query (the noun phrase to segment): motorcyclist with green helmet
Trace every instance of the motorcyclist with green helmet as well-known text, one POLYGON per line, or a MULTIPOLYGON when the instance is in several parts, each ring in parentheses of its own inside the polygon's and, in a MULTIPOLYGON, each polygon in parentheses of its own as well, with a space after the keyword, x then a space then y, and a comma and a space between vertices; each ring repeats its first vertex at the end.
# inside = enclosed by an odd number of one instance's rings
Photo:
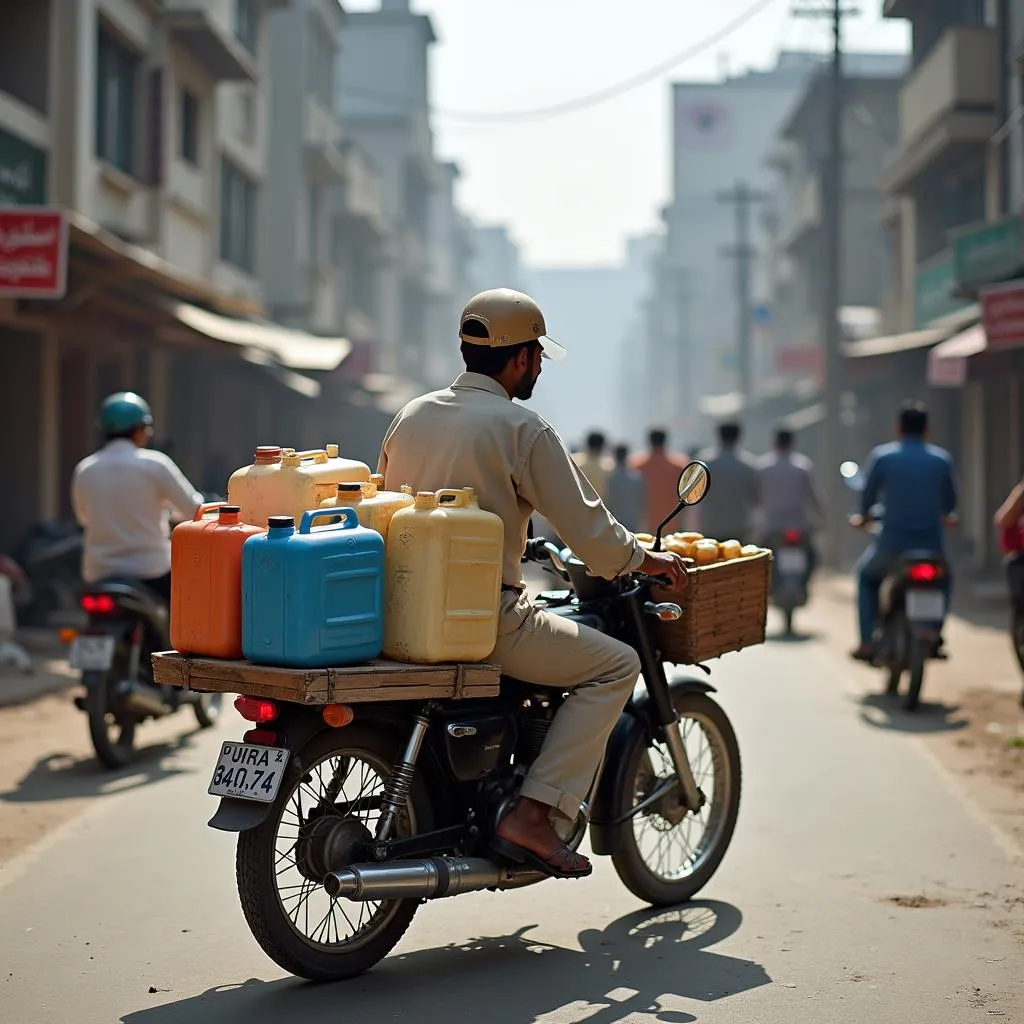
POLYGON ((105 441, 101 448, 78 464, 72 478, 71 497, 75 516, 84 529, 83 577, 87 584, 114 577, 135 579, 143 582, 169 602, 170 596, 170 511, 182 519, 190 519, 203 499, 168 455, 147 449, 152 437, 153 418, 147 402, 135 392, 117 392, 103 401, 100 412, 100 427, 105 441))

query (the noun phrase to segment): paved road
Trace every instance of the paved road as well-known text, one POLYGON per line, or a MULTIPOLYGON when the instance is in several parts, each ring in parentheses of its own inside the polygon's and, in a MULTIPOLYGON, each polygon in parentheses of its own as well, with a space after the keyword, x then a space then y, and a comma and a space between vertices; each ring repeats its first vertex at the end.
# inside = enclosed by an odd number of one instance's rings
POLYGON ((233 722, 154 759, 117 782, 125 791, 97 803, 38 849, 0 871, 0 1021, 167 1024, 208 1021, 277 1024, 282 1021, 540 1022, 756 1022, 803 1024, 1024 1021, 1024 887, 1014 853, 964 800, 896 713, 879 729, 858 700, 863 679, 817 643, 777 643, 724 660, 713 678, 741 737, 746 783, 739 827, 723 867, 697 904, 668 912, 646 910, 622 888, 606 861, 584 882, 555 882, 509 894, 474 894, 424 907, 396 953, 365 977, 338 986, 314 987, 281 975, 247 933, 234 893, 232 839, 204 827, 213 803, 204 791, 218 740, 239 733, 233 722))

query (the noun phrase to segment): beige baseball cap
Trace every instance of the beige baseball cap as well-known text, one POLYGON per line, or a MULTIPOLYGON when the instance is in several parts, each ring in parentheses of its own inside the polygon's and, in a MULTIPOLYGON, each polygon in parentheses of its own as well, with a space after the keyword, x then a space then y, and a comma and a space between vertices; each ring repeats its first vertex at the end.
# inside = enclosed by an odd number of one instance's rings
POLYGON ((460 319, 460 337, 465 343, 488 346, 494 348, 507 347, 535 340, 541 344, 544 356, 556 361, 564 359, 567 352, 562 345, 547 336, 544 316, 536 302, 525 294, 511 289, 500 288, 485 291, 473 296, 465 306, 460 319))

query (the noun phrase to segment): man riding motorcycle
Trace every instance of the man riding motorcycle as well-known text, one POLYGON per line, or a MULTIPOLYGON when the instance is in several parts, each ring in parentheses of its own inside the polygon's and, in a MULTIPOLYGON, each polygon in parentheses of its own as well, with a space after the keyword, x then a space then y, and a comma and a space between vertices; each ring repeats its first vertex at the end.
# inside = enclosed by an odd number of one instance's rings
MULTIPOLYGON (((922 402, 905 402, 900 410, 897 426, 898 441, 877 448, 872 452, 866 470, 866 482, 862 493, 860 514, 850 518, 854 526, 863 527, 869 520, 872 507, 879 503, 884 504, 884 516, 880 533, 857 563, 860 644, 851 654, 857 660, 872 662, 875 653, 872 639, 878 614, 880 586, 902 555, 915 550, 944 551, 943 527, 951 518, 957 503, 957 490, 952 456, 945 450, 926 443, 928 431, 928 414, 922 402)), ((945 577, 948 596, 949 573, 945 577)))
POLYGON ((100 425, 105 445, 77 465, 72 478, 71 498, 75 516, 84 529, 83 578, 88 584, 116 576, 140 580, 169 603, 171 557, 169 511, 173 510, 180 519, 191 519, 203 499, 168 456, 147 448, 152 436, 152 414, 146 401, 134 392, 120 392, 109 396, 101 405, 100 425))
POLYGON ((774 452, 762 457, 758 464, 765 540, 770 544, 788 531, 798 531, 808 539, 808 579, 813 572, 817 553, 809 539, 813 527, 820 525, 823 520, 822 504, 813 480, 813 464, 808 457, 793 451, 794 434, 789 429, 780 429, 776 431, 774 452))
POLYGON ((676 555, 646 551, 609 513, 555 432, 540 416, 513 401, 530 399, 542 368, 542 357, 561 360, 566 350, 548 337, 541 308, 527 295, 508 289, 493 289, 474 296, 464 308, 460 323, 461 352, 467 369, 450 387, 418 398, 401 410, 383 441, 379 467, 388 489, 409 483, 415 491, 472 485, 482 508, 502 517, 505 534, 498 642, 491 657, 511 678, 571 692, 552 724, 541 751, 524 782, 517 803, 498 825, 495 853, 555 877, 583 877, 593 870, 588 859, 568 849, 553 825, 575 821, 586 805, 611 731, 638 679, 640 668, 636 651, 616 639, 533 606, 526 592, 521 567, 530 516, 536 509, 594 573, 608 579, 633 571, 668 577, 678 590, 688 581, 684 561, 676 555))

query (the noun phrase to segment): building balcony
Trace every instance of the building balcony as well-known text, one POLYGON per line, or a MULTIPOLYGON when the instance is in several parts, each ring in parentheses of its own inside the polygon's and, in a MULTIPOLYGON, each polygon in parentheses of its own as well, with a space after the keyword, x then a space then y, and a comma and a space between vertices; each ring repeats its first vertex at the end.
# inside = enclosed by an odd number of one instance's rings
POLYGON ((908 191, 921 173, 951 150, 965 146, 975 147, 987 142, 998 127, 1001 64, 997 31, 982 27, 956 27, 948 30, 930 54, 906 79, 900 94, 900 141, 898 153, 883 174, 884 189, 892 195, 908 191))
POLYGON ((806 177, 800 182, 794 194, 788 220, 782 232, 782 244, 784 249, 790 250, 799 246, 811 235, 818 230, 822 222, 822 195, 820 175, 814 174, 806 177))
POLYGON ((310 173, 318 184, 326 186, 334 185, 344 181, 346 168, 345 159, 341 150, 340 127, 334 113, 316 97, 307 94, 304 101, 303 141, 310 173))
POLYGON ((258 70, 254 60, 242 44, 217 22, 204 6, 194 4, 188 7, 177 6, 166 11, 165 18, 170 37, 196 60, 215 82, 240 81, 256 82, 258 75, 258 70))
POLYGON ((343 157, 345 164, 345 204, 344 213, 347 219, 360 221, 379 237, 388 231, 383 208, 383 199, 379 174, 367 154, 355 144, 348 142, 343 144, 343 157))

